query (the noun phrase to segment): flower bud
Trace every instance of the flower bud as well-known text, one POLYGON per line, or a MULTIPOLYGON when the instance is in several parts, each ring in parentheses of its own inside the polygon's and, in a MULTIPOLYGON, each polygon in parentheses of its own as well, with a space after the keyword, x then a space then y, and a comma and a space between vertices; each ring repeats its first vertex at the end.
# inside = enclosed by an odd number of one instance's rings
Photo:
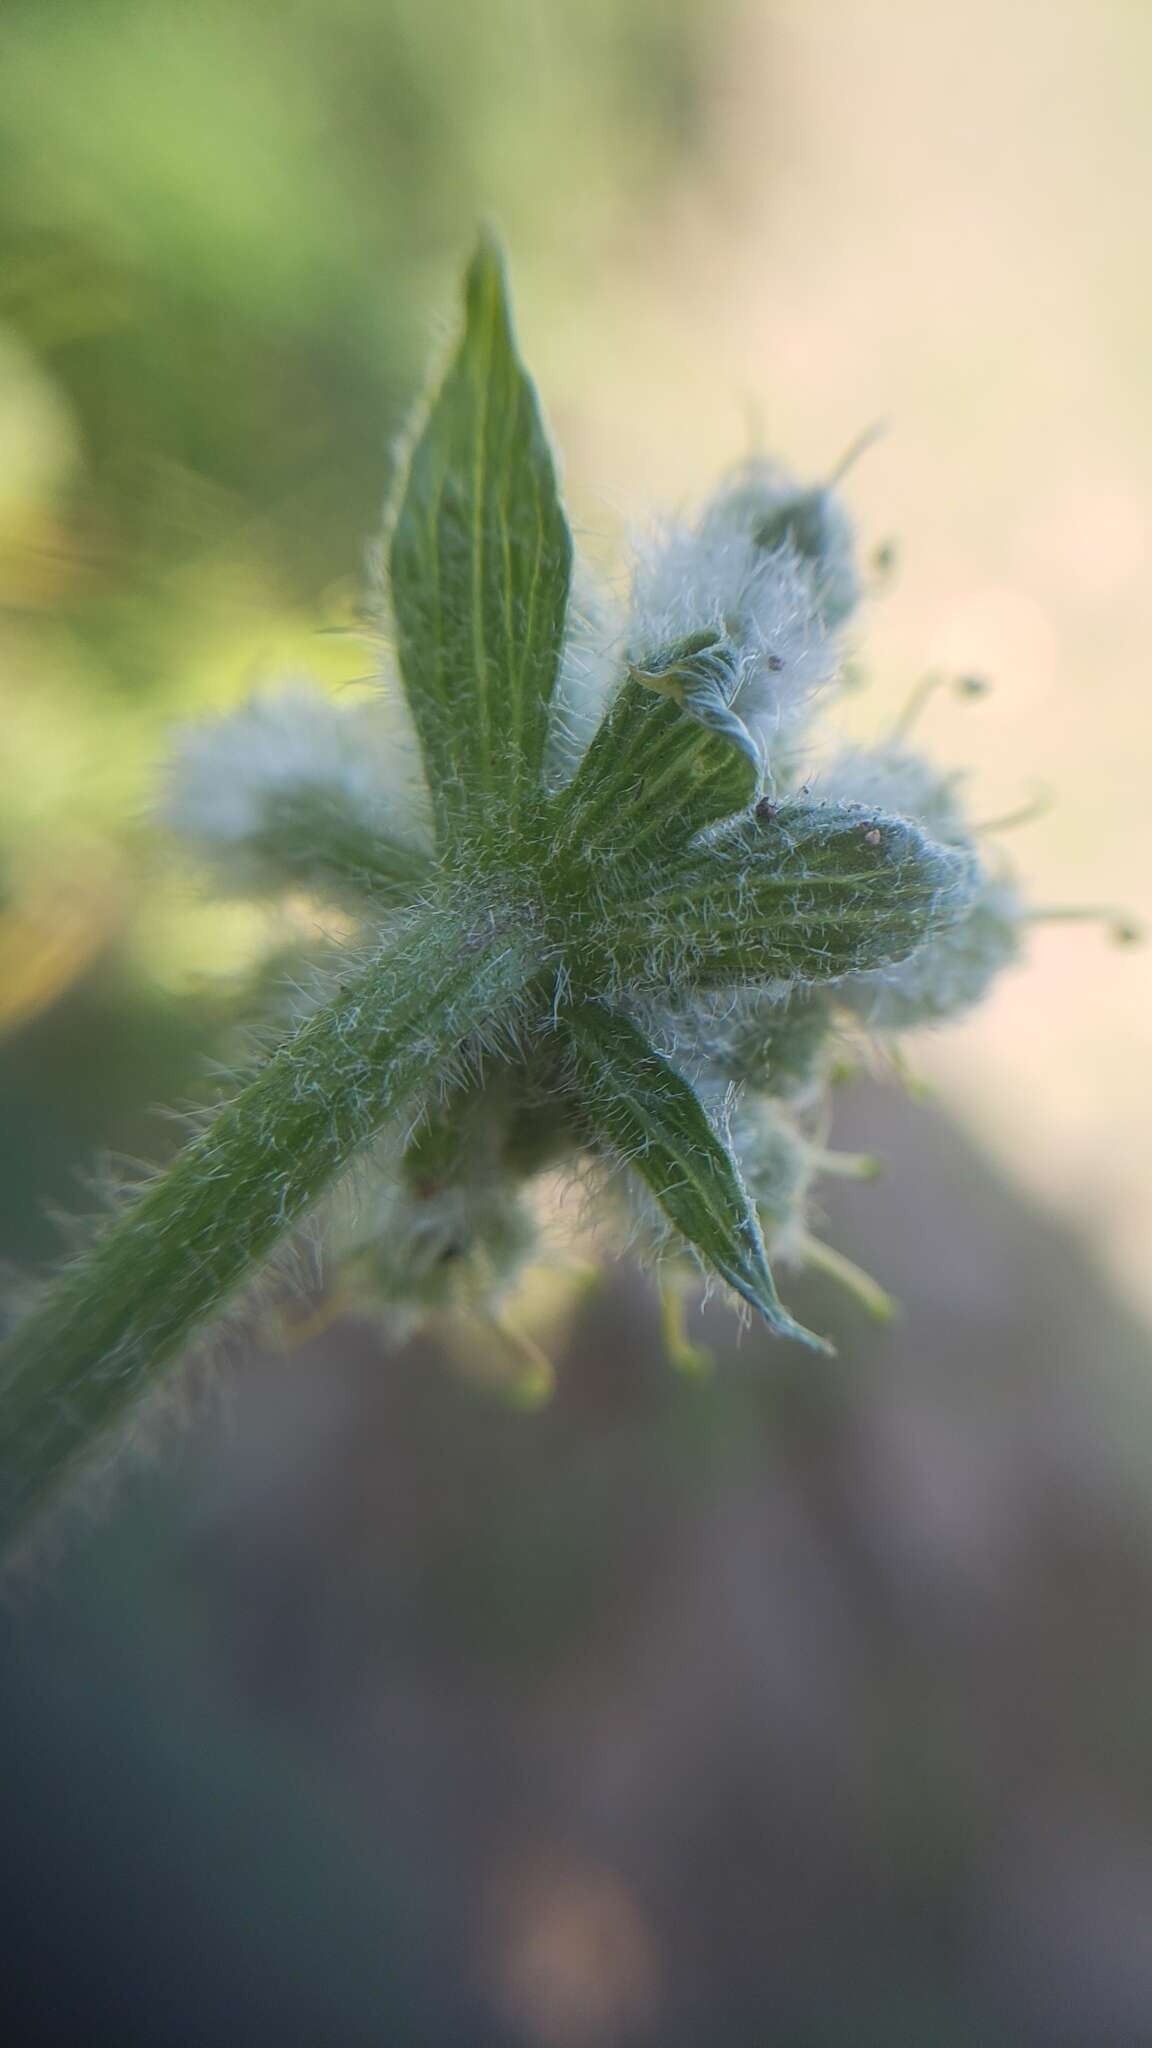
POLYGON ((377 701, 342 709, 317 685, 298 679, 279 689, 261 691, 236 710, 213 720, 187 725, 178 732, 159 809, 160 820, 206 858, 225 887, 243 893, 337 880, 371 884, 379 867, 415 873, 422 861, 403 744, 377 701), (380 845, 389 851, 381 864, 380 845))
POLYGON ((997 975, 1017 958, 1020 950, 1021 915, 1017 892, 1008 882, 986 876, 969 911, 952 926, 936 933, 901 964, 850 977, 837 988, 837 999, 872 1029, 899 1030, 950 1020, 980 1002, 997 975))
POLYGON ((403 1185, 393 1188, 366 1217, 361 1216, 357 1232, 340 1247, 335 1261, 342 1291, 355 1305, 399 1308, 411 1315, 434 1309, 494 1307, 537 1250, 537 1223, 516 1182, 487 1179, 430 1187, 403 1185))
POLYGON ((714 499, 705 516, 705 531, 747 535, 757 550, 769 558, 787 551, 800 559, 810 573, 820 614, 827 629, 834 631, 844 624, 859 603, 860 588, 854 527, 842 505, 828 485, 802 486, 780 467, 767 461, 749 462, 714 499))
POLYGON ((696 527, 669 526, 636 562, 627 639, 629 662, 641 672, 664 650, 708 631, 732 648, 735 657, 727 703, 769 753, 803 721, 814 694, 835 677, 839 650, 828 632, 812 568, 791 545, 768 551, 758 545, 752 533, 709 512, 696 527))
POLYGON ((812 775, 812 790, 827 802, 867 809, 877 808, 917 822, 937 841, 952 844, 968 844, 971 834, 962 809, 959 792, 961 777, 957 772, 945 774, 921 755, 898 747, 865 748, 857 747, 845 750, 812 775))

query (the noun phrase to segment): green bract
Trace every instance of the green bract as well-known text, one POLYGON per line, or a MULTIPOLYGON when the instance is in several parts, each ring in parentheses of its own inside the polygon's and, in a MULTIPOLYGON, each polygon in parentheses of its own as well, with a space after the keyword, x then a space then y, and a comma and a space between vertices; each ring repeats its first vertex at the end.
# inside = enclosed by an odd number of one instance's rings
POLYGON ((948 1002, 915 963, 954 960, 972 904, 988 901, 988 876, 960 826, 940 841, 900 798, 884 803, 886 765, 872 763, 865 801, 795 786, 794 762, 816 696, 836 670, 835 628, 855 597, 850 527, 826 488, 806 493, 776 473, 745 475, 694 528, 670 529, 638 576, 602 719, 557 788, 547 780, 559 716, 581 722, 572 683, 571 540, 533 388, 516 351, 499 253, 483 240, 467 272, 463 336, 415 435, 380 557, 382 633, 391 634, 426 787, 416 800, 370 717, 298 688, 188 736, 169 776, 168 820, 238 886, 306 888, 354 910, 352 947, 273 1052, 196 1136, 174 1166, 103 1232, 18 1328, 0 1362, 0 1514, 9 1529, 38 1506, 307 1211, 321 1210, 355 1291, 403 1308, 494 1301, 533 1246, 526 1189, 538 1173, 589 1160, 629 1179, 640 1225, 735 1291, 777 1331, 819 1345, 781 1307, 764 1243, 805 1256, 804 1199, 820 1162, 822 1102, 835 1036, 852 1009, 938 1015, 948 1002), (766 1106, 732 1122, 732 1095, 742 1086, 766 1106))
POLYGON ((571 564, 571 540, 534 391, 516 353, 499 253, 485 241, 466 274, 464 337, 415 443, 393 528, 389 555, 391 602, 404 687, 419 736, 441 843, 449 846, 461 832, 514 831, 539 792, 549 708, 561 657, 571 564))

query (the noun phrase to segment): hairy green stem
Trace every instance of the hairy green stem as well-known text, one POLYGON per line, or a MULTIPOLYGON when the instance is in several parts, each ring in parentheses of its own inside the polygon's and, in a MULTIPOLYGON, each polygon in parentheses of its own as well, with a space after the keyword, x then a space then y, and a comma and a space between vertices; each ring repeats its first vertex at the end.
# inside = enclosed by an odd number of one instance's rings
POLYGON ((215 1314, 398 1106, 430 1099, 456 1051, 476 1033, 492 1035, 540 963, 540 947, 523 928, 489 918, 478 928, 438 909, 413 913, 381 952, 342 986, 328 1006, 308 1017, 154 1185, 71 1266, 0 1352, 0 1542, 14 1535, 155 1379, 193 1331, 215 1314))

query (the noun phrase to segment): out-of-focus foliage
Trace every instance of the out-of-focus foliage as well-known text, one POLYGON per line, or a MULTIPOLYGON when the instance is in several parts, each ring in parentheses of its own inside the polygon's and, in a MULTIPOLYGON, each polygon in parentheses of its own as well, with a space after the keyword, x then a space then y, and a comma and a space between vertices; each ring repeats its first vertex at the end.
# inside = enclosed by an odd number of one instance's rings
POLYGON ((152 767, 172 718, 235 698, 259 671, 301 658, 334 679, 355 678, 365 659, 355 642, 314 632, 352 619, 358 593, 347 572, 379 518, 394 434, 427 350, 427 312, 482 213, 498 216, 542 285, 593 254, 626 214, 655 219, 703 144, 714 18, 689 5, 429 0, 197 0, 8 0, 0 27, 0 793, 0 1102, 26 1084, 13 1037, 99 961, 103 1029, 83 1044, 87 1092, 100 1111, 79 1134, 60 1075, 44 1075, 34 1126, 7 1155, 26 1223, 8 1243, 22 1256, 45 1245, 37 1198, 68 1191, 60 1162, 121 1134, 145 1076, 111 1059, 116 1016, 149 1013, 148 1094, 170 1098, 189 1074, 186 1037, 166 1031, 164 991, 252 956, 258 932, 248 914, 208 912, 147 861, 141 826, 152 767))

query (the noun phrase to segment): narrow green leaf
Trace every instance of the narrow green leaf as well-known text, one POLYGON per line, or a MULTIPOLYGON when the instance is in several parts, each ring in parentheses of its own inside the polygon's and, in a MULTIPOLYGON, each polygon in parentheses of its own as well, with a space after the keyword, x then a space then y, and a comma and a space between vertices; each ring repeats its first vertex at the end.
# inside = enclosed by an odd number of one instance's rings
POLYGON ((400 664, 419 739, 441 839, 460 829, 514 828, 527 798, 538 786, 550 702, 561 652, 570 573, 571 542, 533 386, 516 351, 500 253, 485 237, 466 272, 464 334, 412 450, 390 540, 391 595, 400 664))
POLYGON ((657 857, 665 848, 685 846, 696 833, 747 808, 755 797, 763 774, 758 749, 740 720, 728 708, 733 689, 735 655, 715 633, 705 632, 641 666, 631 667, 570 785, 557 800, 554 843, 559 852, 580 849, 587 856, 637 861, 657 857))
POLYGON ((825 1351, 828 1345, 796 1323, 778 1299, 753 1206, 734 1161, 711 1126, 695 1093, 627 1018, 599 1003, 587 1001, 572 1005, 560 1018, 572 1046, 576 1082, 591 1139, 637 1171, 672 1225, 705 1262, 761 1314, 773 1330, 825 1351))
POLYGON ((974 857, 964 848, 937 844, 909 821, 865 810, 801 802, 758 806, 758 811, 671 868, 666 862, 633 882, 627 903, 618 903, 592 943, 599 954, 609 952, 620 974, 662 983, 674 976, 700 988, 783 979, 818 982, 903 961, 926 937, 955 923, 971 904, 978 872, 974 857))
POLYGON ((0 1545, 65 1481, 73 1465, 96 1450, 199 1324, 217 1312, 397 1108, 434 1094, 439 1078, 474 1032, 488 1034, 511 1014, 541 962, 530 937, 459 926, 443 907, 413 914, 392 940, 341 986, 328 1006, 312 1013, 160 1178, 72 1265, 0 1350, 0 1545))

